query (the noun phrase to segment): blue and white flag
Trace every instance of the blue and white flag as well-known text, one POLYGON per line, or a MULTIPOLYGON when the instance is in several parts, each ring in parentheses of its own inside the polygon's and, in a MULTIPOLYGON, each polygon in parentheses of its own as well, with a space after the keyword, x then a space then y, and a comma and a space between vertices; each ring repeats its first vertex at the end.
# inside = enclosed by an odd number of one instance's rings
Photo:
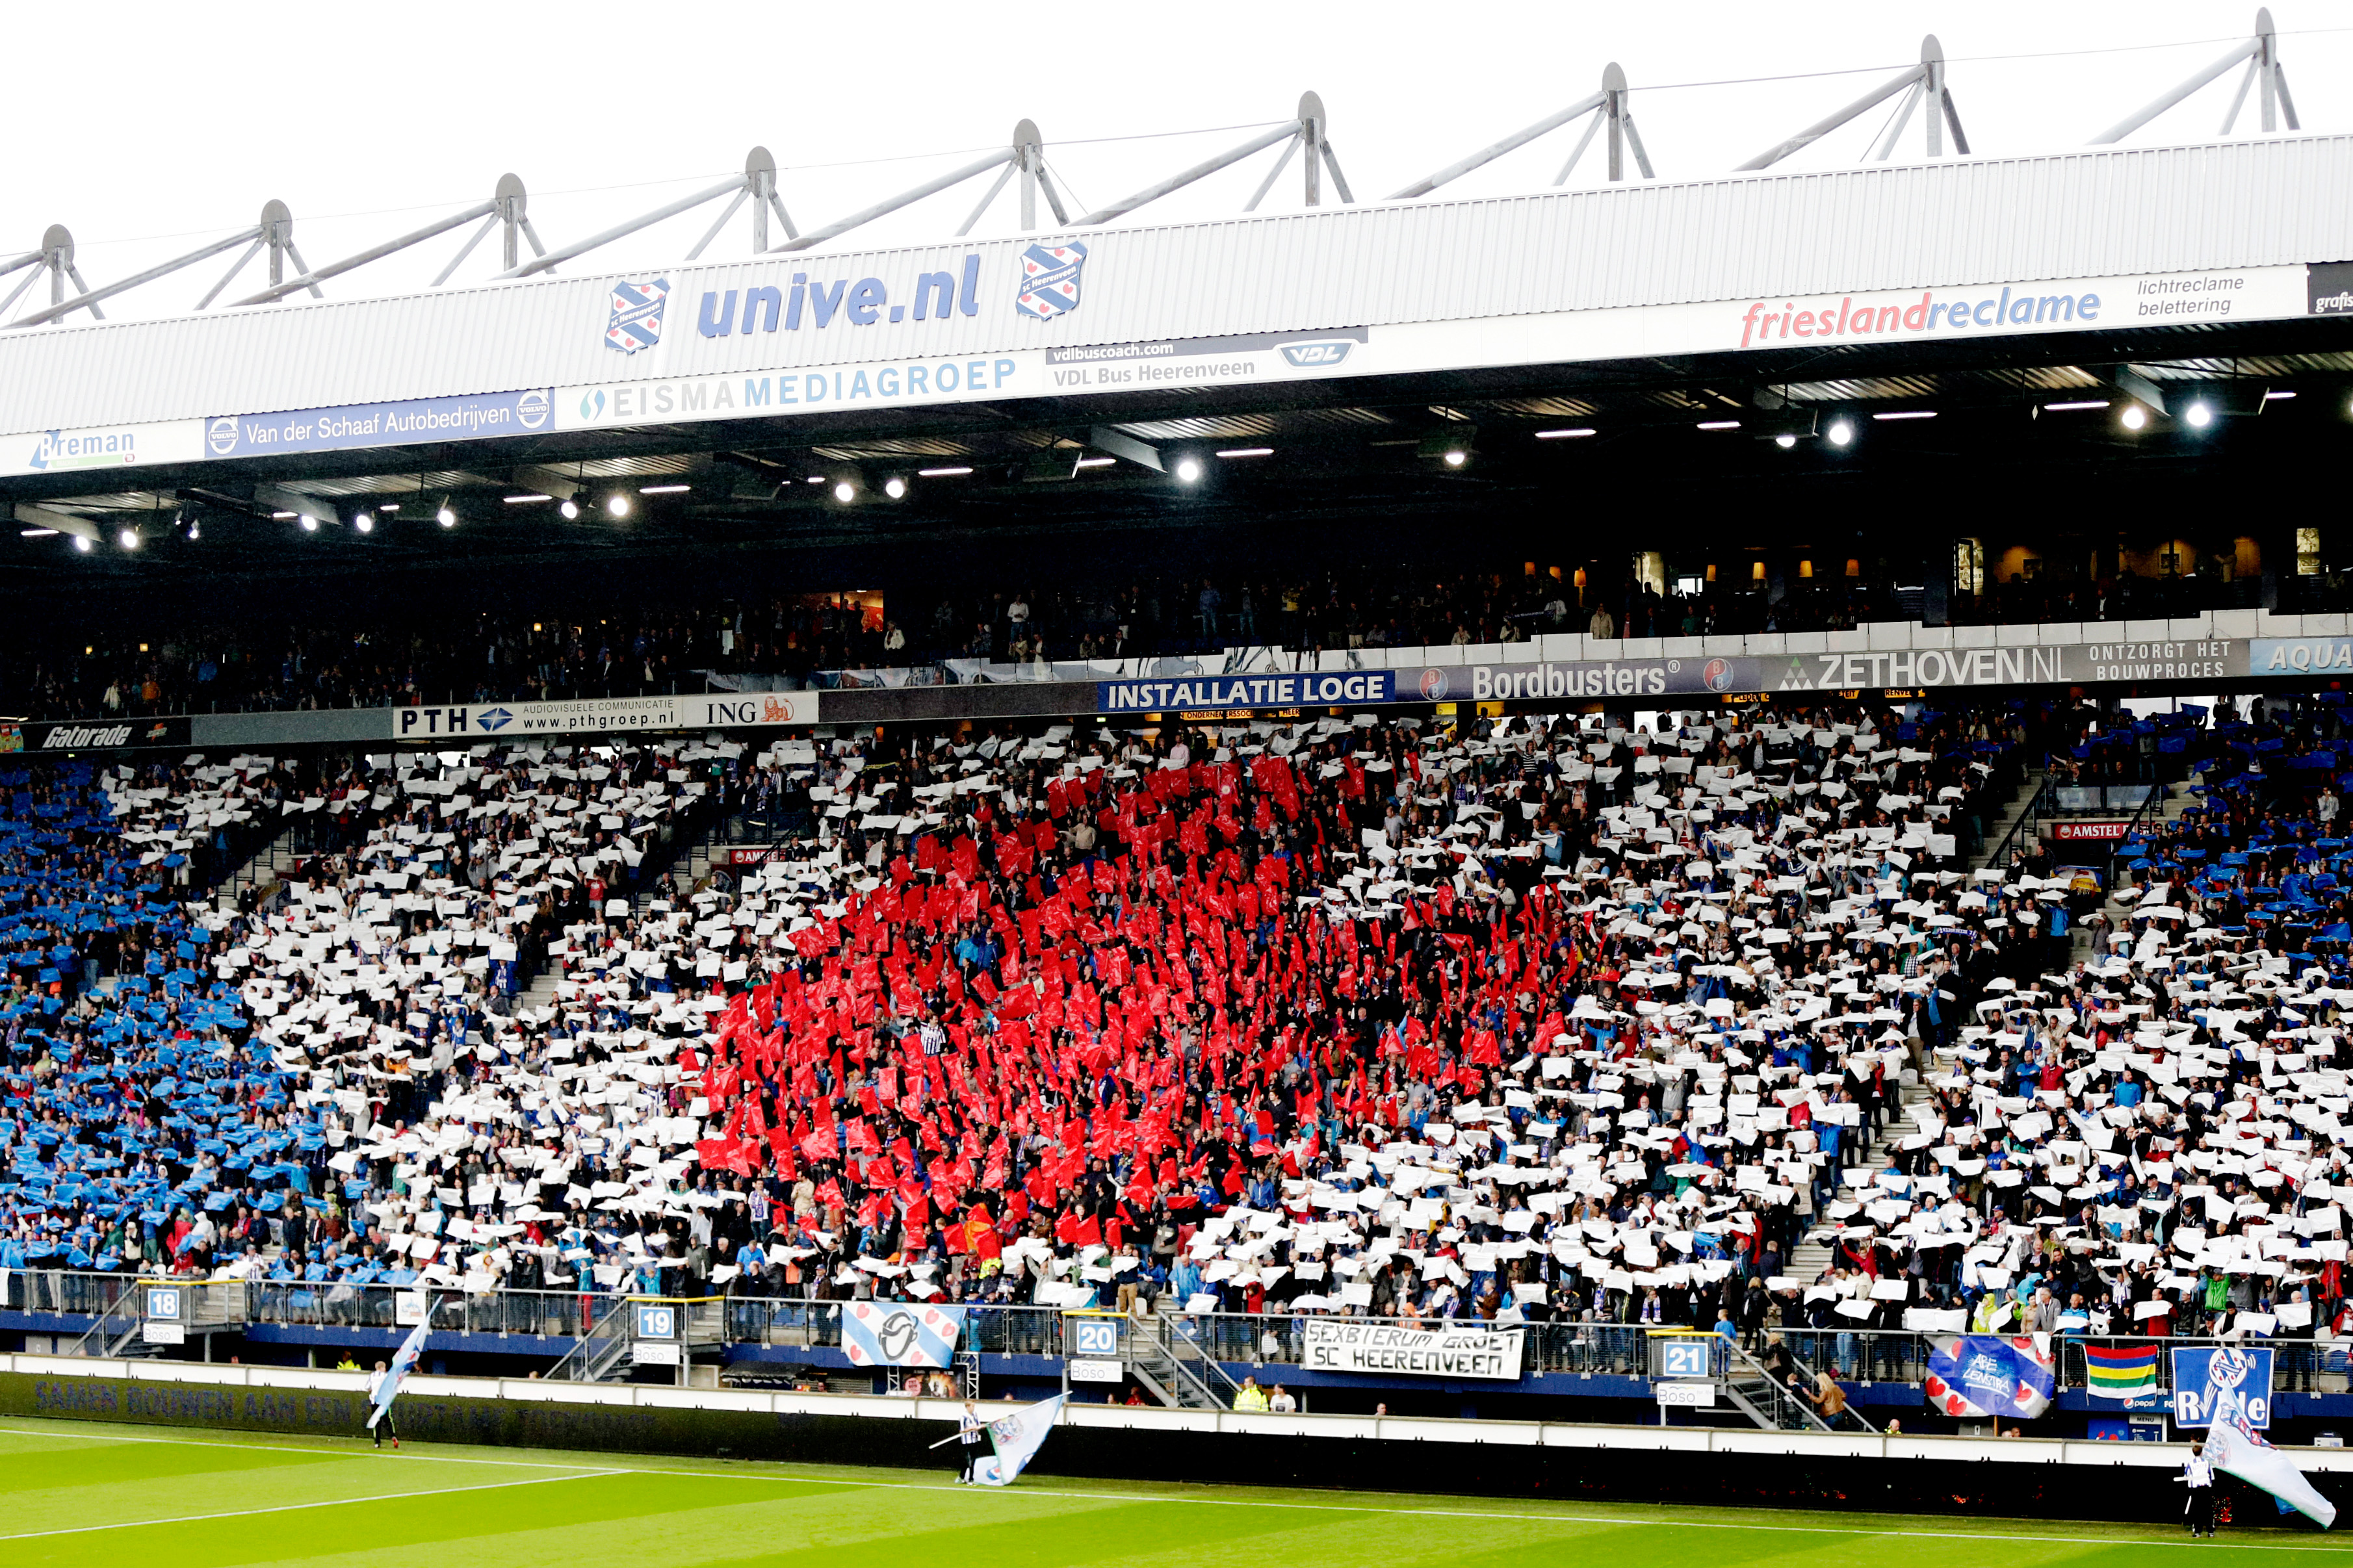
POLYGON ((974 1466, 973 1476, 980 1485, 1008 1486, 1028 1465, 1057 1422, 1068 1394, 1059 1395, 990 1422, 987 1428, 994 1453, 974 1466))
POLYGON ((372 1394, 373 1409, 365 1426, 372 1431, 390 1407, 406 1376, 417 1364, 430 1330, 428 1307, 427 1321, 419 1323, 407 1337, 396 1353, 387 1370, 376 1384, 372 1394))
POLYGON ((2217 1468, 2274 1495, 2282 1513, 2293 1510, 2306 1513, 2325 1528, 2332 1526, 2337 1510, 2321 1496, 2284 1454, 2270 1445, 2248 1426, 2243 1416, 2235 1415, 2216 1419, 2207 1436, 2206 1458, 2217 1468))
POLYGON ((1963 1335, 1935 1340, 1924 1387, 1928 1405, 1958 1420, 1983 1417, 2036 1419, 2049 1407, 2055 1391, 2055 1371, 2048 1346, 2029 1336, 1963 1335))
POLYGON ((871 1301, 846 1304, 842 1322, 842 1348, 847 1358, 856 1366, 898 1366, 944 1368, 950 1366, 963 1329, 964 1309, 923 1304, 871 1301))

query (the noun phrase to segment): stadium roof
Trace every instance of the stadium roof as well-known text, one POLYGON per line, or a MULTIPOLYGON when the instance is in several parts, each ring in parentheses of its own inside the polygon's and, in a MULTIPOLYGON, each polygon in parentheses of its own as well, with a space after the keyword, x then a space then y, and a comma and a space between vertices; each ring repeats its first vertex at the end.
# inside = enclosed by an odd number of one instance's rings
MULTIPOLYGON (((1829 409, 1934 399, 1948 441, 1972 410, 2007 420, 2073 391, 2166 410, 2168 384, 2224 384, 2259 408, 2266 388, 2342 384, 2353 357, 2352 304, 2353 137, 2322 136, 1654 184, 847 253, 801 252, 651 273, 529 279, 423 295, 0 332, 0 488, 25 523, 109 541, 119 520, 196 500, 269 520, 311 510, 334 522, 371 498, 466 496, 467 549, 565 550, 544 508, 501 504, 518 492, 585 501, 653 489, 625 525, 636 548, 714 536, 822 510, 838 482, 879 491, 889 476, 928 486, 896 523, 1159 520, 1181 455, 1277 444, 1293 499, 1229 486, 1221 502, 1261 515, 1471 504, 1431 447, 1480 443, 1479 484, 1494 485, 1557 432, 1599 426, 1654 479, 1688 478, 1694 460, 1644 437, 1740 419, 1750 435, 1820 436, 1829 409)), ((1701 463, 1729 475, 1771 458, 1740 440, 1701 463)), ((2127 455, 2092 431, 2090 456, 2127 455)), ((430 531, 403 549, 457 545, 430 531)))

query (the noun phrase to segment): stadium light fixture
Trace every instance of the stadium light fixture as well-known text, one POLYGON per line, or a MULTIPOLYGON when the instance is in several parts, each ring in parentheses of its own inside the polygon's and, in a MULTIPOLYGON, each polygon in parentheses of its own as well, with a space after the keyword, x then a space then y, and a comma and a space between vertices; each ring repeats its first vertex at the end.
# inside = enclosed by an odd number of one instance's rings
POLYGON ((1737 429, 1741 427, 1741 421, 1730 419, 1698 422, 1696 428, 1703 431, 1718 431, 1737 429))
POLYGON ((2141 405, 2137 403, 2127 405, 2120 417, 2120 422, 2126 430, 2137 431, 2147 424, 2147 415, 2141 405))
POLYGON ((566 521, 576 520, 580 514, 580 510, 577 504, 573 499, 566 497, 559 504, 559 513, 566 521))
POLYGON ((75 534, 74 539, 75 549, 82 552, 89 552, 92 548, 91 541, 86 535, 75 534))
POLYGON ((318 517, 309 513, 301 513, 298 519, 300 528, 306 532, 315 532, 320 525, 318 517))
POLYGON ((1272 455, 1274 448, 1264 447, 1220 449, 1214 455, 1222 459, 1235 459, 1255 458, 1272 455))
POLYGON ((1567 427, 1535 432, 1535 439, 1543 440, 1577 438, 1590 437, 1597 433, 1593 427, 1567 427))
POLYGON ((681 483, 643 486, 639 487, 638 493, 642 495, 660 495, 690 492, 691 485, 681 483))
POLYGON ((968 466, 952 466, 948 467, 922 469, 918 470, 918 477, 934 478, 970 476, 975 470, 968 466))
POLYGON ((1074 460, 1074 470, 1114 466, 1117 458, 1110 457, 1083 457, 1074 460))
POLYGON ((551 495, 541 493, 521 493, 502 498, 506 504, 522 504, 544 502, 554 500, 551 495))
POLYGON ((1188 456, 1177 461, 1175 470, 1176 477, 1182 483, 1189 485, 1198 481, 1203 473, 1202 466, 1198 458, 1188 456))
POLYGON ((609 515, 617 520, 628 518, 631 510, 631 502, 626 493, 615 492, 606 500, 606 509, 609 515))
POLYGON ((436 521, 445 529, 453 528, 458 521, 458 516, 446 497, 436 510, 436 521))
POLYGON ((60 531, 49 528, 29 528, 20 530, 20 537, 30 539, 57 536, 60 531))
POLYGON ((1854 437, 1854 427, 1850 420, 1842 417, 1836 420, 1829 426, 1826 435, 1832 445, 1841 447, 1851 445, 1854 437))
POLYGON ((1461 468, 1467 462, 1468 453, 1461 447, 1450 447, 1442 456, 1443 462, 1450 468, 1461 468))
POLYGON ((1898 410, 1874 413, 1872 416, 1874 421, 1885 422, 1937 418, 1937 410, 1898 410))
POLYGON ((141 537, 136 529, 126 527, 119 531, 118 542, 124 551, 137 551, 141 542, 141 537))
POLYGON ((908 488, 905 479, 897 476, 893 476, 886 479, 883 489, 887 496, 893 500, 903 499, 907 492, 908 488))
POLYGON ((2111 399, 2086 399, 2050 403, 2042 405, 2044 411, 2058 412, 2094 411, 2104 410, 2111 406, 2111 399))
POLYGON ((2195 402, 2190 405, 2184 414, 2185 420, 2192 428, 2204 429, 2212 424, 2214 416, 2212 409, 2203 402, 2195 402))
POLYGON ((2266 391, 2263 395, 2263 401, 2285 400, 2295 398, 2296 393, 2292 390, 2275 389, 2266 391))
POLYGON ((1794 448, 1798 443, 1798 437, 1793 434, 1785 432, 1773 437, 1778 447, 1785 450, 1794 448))
POLYGON ((847 504, 854 500, 856 494, 856 487, 847 479, 836 483, 832 492, 835 500, 840 503, 847 504))
POLYGON ((353 525, 358 532, 364 534, 372 532, 375 525, 375 518, 372 512, 363 510, 354 515, 353 525))

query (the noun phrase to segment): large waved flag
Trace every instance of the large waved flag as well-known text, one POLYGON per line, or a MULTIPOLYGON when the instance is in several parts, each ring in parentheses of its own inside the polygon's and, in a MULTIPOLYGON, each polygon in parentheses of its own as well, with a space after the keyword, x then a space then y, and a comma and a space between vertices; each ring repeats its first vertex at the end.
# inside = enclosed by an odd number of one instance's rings
POLYGON ((994 1453, 974 1466, 974 1479, 982 1485, 1008 1486, 1025 1468, 1056 1423, 1068 1394, 1061 1394, 990 1422, 987 1429, 994 1453))
POLYGON ((2084 1344, 2087 1392, 2096 1398, 2128 1399, 2158 1390, 2160 1347, 2153 1342, 2138 1345, 2110 1346, 2084 1344))
POLYGON ((429 1331, 430 1310, 426 1321, 418 1323, 397 1351, 374 1394, 372 1412, 365 1425, 372 1431, 396 1399, 401 1384, 418 1361, 429 1331))
POLYGON ((2049 1408, 2055 1388, 2055 1371, 2050 1352, 2031 1336, 1964 1335, 1936 1340, 1924 1388, 1929 1404, 1949 1416, 1963 1419, 1987 1416, 2033 1419, 2049 1408))
POLYGON ((2284 1513, 2292 1508, 2307 1515, 2326 1528, 2332 1525, 2337 1510, 2314 1489, 2287 1456, 2270 1445, 2241 1418, 2217 1419, 2207 1435, 2206 1458, 2218 1468, 2266 1491, 2276 1499, 2284 1513))

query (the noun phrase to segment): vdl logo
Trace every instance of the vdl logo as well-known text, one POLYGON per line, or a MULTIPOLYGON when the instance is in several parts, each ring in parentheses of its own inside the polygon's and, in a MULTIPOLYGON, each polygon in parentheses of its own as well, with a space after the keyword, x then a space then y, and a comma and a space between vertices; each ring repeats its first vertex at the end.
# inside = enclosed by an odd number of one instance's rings
POLYGON ((1353 340, 1342 338, 1282 344, 1282 352, 1289 363, 1297 368, 1317 368, 1336 365, 1344 361, 1354 345, 1353 340))

